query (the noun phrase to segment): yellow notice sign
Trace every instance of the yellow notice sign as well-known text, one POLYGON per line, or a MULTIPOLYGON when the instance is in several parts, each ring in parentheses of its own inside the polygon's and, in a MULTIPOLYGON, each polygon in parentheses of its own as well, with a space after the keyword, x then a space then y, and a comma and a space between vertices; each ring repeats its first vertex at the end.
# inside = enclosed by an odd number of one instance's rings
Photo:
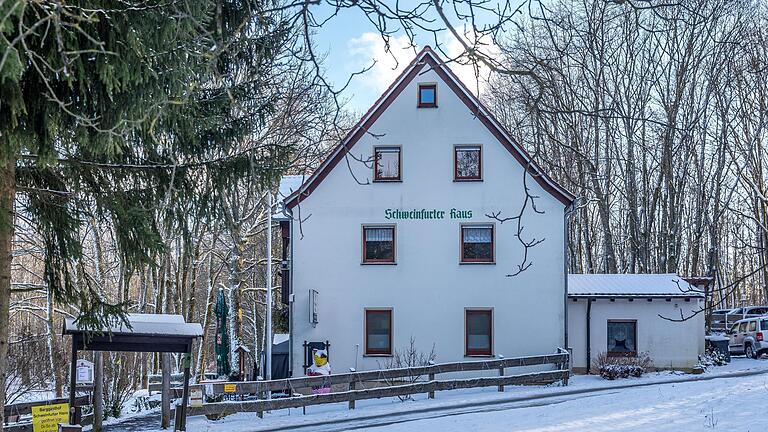
POLYGON ((58 423, 68 423, 69 419, 69 403, 63 403, 61 404, 45 405, 32 407, 33 423, 33 432, 58 432, 58 423))
POLYGON ((236 393, 237 390, 236 385, 237 384, 224 384, 224 392, 227 393, 236 393))

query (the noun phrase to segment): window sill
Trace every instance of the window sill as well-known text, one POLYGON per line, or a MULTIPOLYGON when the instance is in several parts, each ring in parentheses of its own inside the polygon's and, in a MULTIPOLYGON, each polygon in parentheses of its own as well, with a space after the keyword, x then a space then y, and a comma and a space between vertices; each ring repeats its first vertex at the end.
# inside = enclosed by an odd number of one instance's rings
POLYGON ((462 265, 494 265, 497 263, 494 261, 460 261, 459 264, 462 265))
POLYGON ((488 355, 480 354, 465 354, 464 357, 467 358, 495 358, 496 356, 492 354, 488 355))
POLYGON ((373 182, 376 183, 401 183, 404 181, 401 179, 374 179, 373 182))
POLYGON ((397 263, 395 262, 361 262, 361 265, 391 265, 389 266, 397 265, 397 263))
POLYGON ((476 182, 481 182, 484 180, 481 178, 454 178, 454 180, 453 181, 457 183, 467 182, 471 183, 476 182))
POLYGON ((417 108, 438 108, 438 106, 436 105, 430 104, 426 104, 424 105, 417 105, 417 108))
POLYGON ((393 355, 391 354, 363 354, 363 357, 393 357, 393 355))

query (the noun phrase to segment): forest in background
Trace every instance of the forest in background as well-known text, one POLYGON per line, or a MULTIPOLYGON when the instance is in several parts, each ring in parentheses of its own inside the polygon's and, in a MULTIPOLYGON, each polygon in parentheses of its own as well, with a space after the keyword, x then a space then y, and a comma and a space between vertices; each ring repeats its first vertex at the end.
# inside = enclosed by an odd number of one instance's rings
MULTIPOLYGON (((494 71, 480 98, 542 166, 580 199, 569 226, 570 271, 580 273, 644 273, 675 272, 683 276, 714 276, 714 304, 768 303, 767 279, 768 203, 766 141, 768 81, 768 5, 760 1, 692 0, 665 7, 640 7, 645 3, 594 1, 529 2, 527 11, 511 28, 493 33, 493 48, 501 53, 490 67, 494 71)), ((221 191, 221 211, 209 220, 191 217, 181 223, 169 224, 161 206, 154 215, 162 231, 162 246, 141 266, 126 265, 113 219, 102 214, 84 212, 76 234, 83 245, 82 258, 73 263, 75 283, 93 285, 106 302, 127 304, 128 313, 180 313, 189 321, 203 323, 207 336, 193 351, 193 371, 214 370, 212 307, 218 289, 224 289, 230 303, 233 350, 240 342, 251 347, 250 366, 264 345, 266 193, 278 186, 254 174, 221 191)), ((284 147, 277 165, 285 174, 310 173, 360 114, 345 111, 342 94, 335 93, 320 77, 322 62, 298 32, 285 40, 262 89, 279 100, 254 138, 241 142, 242 149, 284 147)), ((6 384, 8 404, 32 388, 47 388, 59 396, 66 390, 68 341, 60 336, 63 318, 78 316, 77 306, 58 302, 44 279, 46 249, 38 226, 22 212, 16 212, 13 250, 8 379, 6 384)), ((116 414, 135 389, 145 387, 149 375, 159 372, 157 355, 105 353, 105 399, 108 413, 116 414)), ((279 230, 274 230, 274 251, 275 299, 279 299, 279 230)), ((275 333, 285 329, 286 310, 275 300, 275 333)), ((396 22, 418 21, 418 16, 389 12, 396 22)), ((482 62, 483 58, 468 56, 451 62, 482 62)))

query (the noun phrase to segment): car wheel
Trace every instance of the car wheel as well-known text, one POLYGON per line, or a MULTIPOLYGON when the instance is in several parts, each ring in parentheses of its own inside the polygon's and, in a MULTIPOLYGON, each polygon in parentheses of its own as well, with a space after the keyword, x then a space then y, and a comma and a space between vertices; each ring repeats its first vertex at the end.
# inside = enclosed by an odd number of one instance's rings
POLYGON ((755 359, 757 358, 756 351, 755 353, 754 349, 751 344, 745 346, 745 353, 746 357, 750 358, 755 359))

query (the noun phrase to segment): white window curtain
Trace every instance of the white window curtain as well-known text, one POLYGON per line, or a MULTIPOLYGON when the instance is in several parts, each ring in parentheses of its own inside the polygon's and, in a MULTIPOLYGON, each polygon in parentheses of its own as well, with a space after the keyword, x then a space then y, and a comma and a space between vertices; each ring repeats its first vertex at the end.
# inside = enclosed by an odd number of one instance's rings
POLYGON ((378 242, 393 241, 393 228, 366 228, 366 241, 374 241, 378 242))
POLYGON ((492 231, 491 227, 463 227, 464 243, 492 243, 492 231))

